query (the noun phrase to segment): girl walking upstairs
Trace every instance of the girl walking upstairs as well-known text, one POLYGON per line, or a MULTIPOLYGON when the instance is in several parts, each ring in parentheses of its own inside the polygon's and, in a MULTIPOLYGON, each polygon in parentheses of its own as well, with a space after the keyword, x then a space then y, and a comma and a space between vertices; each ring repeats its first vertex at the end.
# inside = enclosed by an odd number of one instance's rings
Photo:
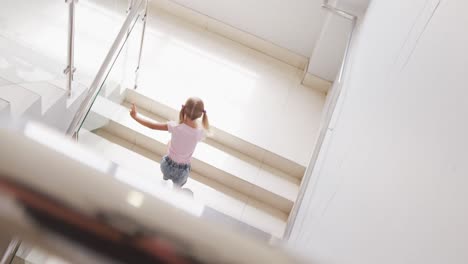
POLYGON ((133 104, 130 113, 131 117, 139 123, 151 129, 166 131, 172 134, 167 154, 162 158, 161 165, 161 170, 163 174, 164 180, 171 180, 175 186, 180 188, 187 182, 191 169, 191 162, 192 156, 198 143, 205 138, 207 132, 210 129, 207 115, 205 110, 203 101, 195 97, 190 97, 182 107, 179 114, 179 122, 158 123, 153 121, 148 120, 138 115, 136 107, 133 104), (197 120, 202 117, 202 128, 198 127, 197 120))

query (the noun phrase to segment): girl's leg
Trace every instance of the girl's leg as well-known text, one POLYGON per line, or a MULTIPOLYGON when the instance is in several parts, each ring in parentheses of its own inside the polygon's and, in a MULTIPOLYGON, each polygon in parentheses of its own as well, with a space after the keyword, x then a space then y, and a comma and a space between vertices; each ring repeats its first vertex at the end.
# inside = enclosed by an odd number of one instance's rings
POLYGON ((171 167, 166 160, 164 156, 160 164, 161 171, 163 174, 163 178, 164 180, 168 180, 172 177, 170 177, 171 173, 171 167))
POLYGON ((179 169, 178 174, 178 175, 172 178, 174 185, 180 188, 184 185, 185 185, 187 181, 189 176, 190 170, 191 169, 187 168, 185 169, 179 169))

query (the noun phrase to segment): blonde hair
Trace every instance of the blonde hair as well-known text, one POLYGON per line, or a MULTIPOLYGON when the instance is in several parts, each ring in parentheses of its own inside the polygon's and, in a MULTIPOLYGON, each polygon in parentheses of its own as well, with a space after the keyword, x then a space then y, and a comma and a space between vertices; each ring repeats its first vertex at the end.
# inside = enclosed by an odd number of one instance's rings
POLYGON ((179 123, 183 123, 186 118, 188 118, 193 121, 201 117, 202 117, 202 124, 205 130, 209 131, 210 127, 206 111, 204 107, 204 105, 203 101, 199 98, 195 97, 190 97, 186 102, 184 106, 183 104, 179 114, 179 123))

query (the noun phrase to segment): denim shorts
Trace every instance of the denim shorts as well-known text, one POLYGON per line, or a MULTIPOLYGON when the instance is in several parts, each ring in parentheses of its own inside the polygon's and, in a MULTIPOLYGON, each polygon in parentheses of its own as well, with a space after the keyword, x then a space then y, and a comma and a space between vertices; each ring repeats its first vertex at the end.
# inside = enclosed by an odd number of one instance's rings
POLYGON ((164 180, 172 180, 172 181, 177 187, 181 187, 186 183, 190 173, 191 169, 191 165, 189 164, 180 164, 175 162, 167 156, 162 157, 161 166, 161 172, 162 170, 164 180))

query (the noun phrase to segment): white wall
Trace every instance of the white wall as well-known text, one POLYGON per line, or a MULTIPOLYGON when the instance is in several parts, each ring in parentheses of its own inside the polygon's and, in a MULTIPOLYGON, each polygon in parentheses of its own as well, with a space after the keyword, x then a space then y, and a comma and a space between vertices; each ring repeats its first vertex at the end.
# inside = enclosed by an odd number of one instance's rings
POLYGON ((245 0, 241 1, 235 0, 171 0, 173 1, 249 33, 257 36, 305 57, 309 57, 312 53, 316 41, 320 33, 326 13, 322 11, 321 6, 322 0, 296 0, 292 1, 278 0, 245 0))
POLYGON ((351 61, 339 107, 319 160, 319 165, 313 174, 289 242, 291 247, 311 257, 313 263, 341 264, 390 263, 468 263, 468 125, 466 121, 468 114, 468 90, 466 86, 468 73, 468 37, 466 33, 468 0, 443 0, 430 21, 432 8, 440 1, 434 0, 373 0, 357 37, 351 56, 351 61))
MULTIPOLYGON (((321 32, 309 62, 308 72, 325 80, 332 82, 334 81, 340 69, 348 40, 352 27, 352 23, 351 21, 334 14, 328 13, 321 32)), ((370 0, 337 0, 335 1, 330 1, 329 4, 346 11, 361 18, 364 15, 370 0)))
POLYGON ((308 72, 330 82, 334 81, 341 67, 343 57, 352 27, 352 22, 344 18, 334 15, 329 15, 322 30, 320 37, 313 52, 309 62, 308 72))

